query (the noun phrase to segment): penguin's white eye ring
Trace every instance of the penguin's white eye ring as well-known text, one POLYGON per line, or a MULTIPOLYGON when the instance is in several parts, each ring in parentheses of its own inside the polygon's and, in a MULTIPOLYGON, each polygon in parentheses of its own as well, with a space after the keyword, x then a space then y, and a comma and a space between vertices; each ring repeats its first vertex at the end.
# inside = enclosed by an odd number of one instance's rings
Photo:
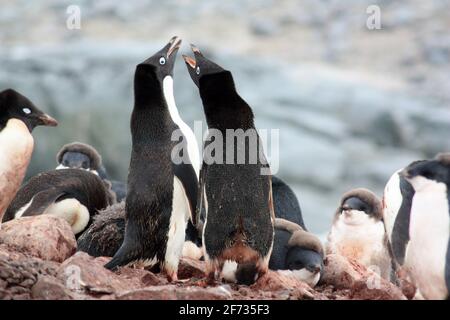
POLYGON ((165 57, 160 57, 159 61, 160 65, 165 65, 166 64, 166 60, 165 57))
POLYGON ((31 114, 31 109, 25 107, 25 108, 22 109, 23 112, 28 115, 29 114, 31 114))
POLYGON ((199 75, 200 73, 200 68, 198 65, 196 69, 196 74, 199 75))

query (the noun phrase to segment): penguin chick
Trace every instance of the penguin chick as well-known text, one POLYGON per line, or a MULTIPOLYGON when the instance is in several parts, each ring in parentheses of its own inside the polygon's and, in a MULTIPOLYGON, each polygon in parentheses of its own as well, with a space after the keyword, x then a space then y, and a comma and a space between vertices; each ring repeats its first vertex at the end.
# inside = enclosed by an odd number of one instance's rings
POLYGON ((335 215, 334 221, 330 232, 328 236, 328 241, 326 249, 327 253, 339 254, 351 259, 355 260, 376 272, 385 279, 390 280, 391 265, 386 234, 382 217, 382 212, 381 203, 377 196, 367 189, 359 188, 350 191, 344 194, 335 215))
POLYGON ((425 299, 448 299, 450 290, 450 209, 450 153, 438 154, 434 160, 421 161, 413 163, 400 173, 412 186, 414 190, 409 219, 405 219, 399 223, 409 223, 409 240, 405 255, 403 267, 425 299))
POLYGON ((79 142, 73 142, 63 146, 57 154, 56 158, 58 165, 55 169, 61 169, 70 168, 86 170, 98 175, 103 179, 111 182, 111 189, 115 192, 117 201, 120 202, 126 197, 126 192, 127 188, 125 183, 117 181, 111 180, 109 178, 105 168, 102 162, 102 157, 96 149, 90 145, 79 142))
POLYGON ((264 155, 261 142, 254 125, 254 116, 251 108, 237 93, 232 74, 215 63, 205 58, 198 48, 191 44, 195 58, 183 56, 191 78, 199 90, 208 126, 209 135, 205 143, 204 153, 209 157, 206 150, 213 147, 212 141, 218 131, 221 137, 228 136, 227 130, 232 129, 235 133, 246 132, 252 136, 254 143, 246 143, 245 138, 230 148, 226 141, 218 142, 223 153, 214 157, 215 162, 205 158, 200 173, 200 195, 198 203, 197 216, 204 208, 205 220, 202 235, 208 282, 214 282, 219 274, 225 270, 225 263, 237 264, 235 275, 237 282, 248 285, 255 282, 257 278, 267 272, 273 241, 274 231, 273 227, 274 213, 272 196, 270 168, 264 155), (249 158, 252 151, 258 156, 253 163, 249 158), (230 160, 224 153, 235 156, 230 160), (236 157, 242 157, 243 162, 237 161, 236 157))
POLYGON ((99 213, 93 217, 93 222, 80 236, 77 241, 77 247, 78 251, 82 251, 87 253, 91 256, 96 257, 102 256, 111 257, 117 252, 124 240, 125 226, 125 202, 121 202, 108 207, 99 211, 99 213))
POLYGON ((318 238, 312 234, 306 231, 300 226, 290 221, 276 217, 275 222, 275 235, 273 251, 269 263, 270 270, 279 270, 286 271, 293 274, 298 279, 305 282, 312 287, 316 285, 320 279, 323 268, 324 251, 322 244, 318 238))
POLYGON ((57 126, 57 121, 40 110, 27 98, 11 88, 0 92, 0 223, 3 219, 3 217, 10 203, 14 197, 22 182, 29 164, 34 146, 34 141, 31 133, 36 126, 57 126))
POLYGON ((8 208, 4 217, 3 222, 26 216, 33 216, 43 214, 51 214, 63 218, 70 224, 75 235, 79 234, 91 223, 93 215, 97 214, 98 210, 105 208, 114 201, 114 195, 108 190, 108 186, 97 176, 85 171, 76 169, 63 169, 45 172, 33 177, 25 184, 20 189, 8 208))

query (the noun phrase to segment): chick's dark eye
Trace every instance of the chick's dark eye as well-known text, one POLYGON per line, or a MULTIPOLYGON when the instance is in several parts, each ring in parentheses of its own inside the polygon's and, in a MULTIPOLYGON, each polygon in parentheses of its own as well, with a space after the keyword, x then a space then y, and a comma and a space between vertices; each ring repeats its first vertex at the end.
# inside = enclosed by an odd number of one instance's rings
POLYGON ((82 168, 84 169, 88 169, 88 163, 87 162, 83 162, 82 164, 82 168))
POLYGON ((160 65, 165 65, 166 61, 165 57, 160 57, 159 61, 160 65))

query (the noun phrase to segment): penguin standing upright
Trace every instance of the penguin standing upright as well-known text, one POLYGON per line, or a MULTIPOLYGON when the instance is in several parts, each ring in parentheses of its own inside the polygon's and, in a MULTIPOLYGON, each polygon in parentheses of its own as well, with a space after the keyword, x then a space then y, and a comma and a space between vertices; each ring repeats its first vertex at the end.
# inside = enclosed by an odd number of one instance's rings
MULTIPOLYGON (((105 265, 108 269, 115 269, 120 266, 136 263, 152 266, 158 264, 161 270, 165 271, 169 281, 176 280, 179 260, 181 255, 184 241, 186 224, 190 216, 195 214, 197 187, 195 170, 190 164, 173 162, 172 152, 179 143, 172 140, 174 132, 179 134, 177 120, 173 118, 175 105, 172 90, 172 77, 176 54, 182 40, 174 36, 165 47, 136 67, 134 86, 135 101, 131 119, 132 149, 128 178, 128 192, 125 205, 126 224, 124 241, 110 262, 105 265)), ((181 138, 185 139, 181 128, 181 138)))
POLYGON ((63 146, 58 152, 56 158, 58 165, 55 169, 63 169, 70 168, 86 170, 98 175, 102 179, 111 183, 111 188, 114 192, 116 196, 116 200, 120 202, 125 199, 127 190, 124 182, 112 180, 110 179, 102 162, 102 158, 98 151, 93 146, 79 142, 73 142, 63 146))
MULTIPOLYGON (((401 176, 411 184, 414 190, 409 217, 405 219, 401 219, 399 223, 409 230, 409 238, 404 259, 403 267, 406 271, 423 296, 428 299, 448 299, 450 290, 450 158, 450 153, 440 154, 433 160, 414 162, 401 172, 401 176)), ((393 230, 392 238, 395 236, 395 230, 393 230)))
POLYGON ((273 223, 274 213, 272 197, 270 168, 264 156, 260 139, 255 129, 252 110, 236 91, 231 73, 204 57, 196 47, 191 45, 196 59, 184 56, 189 73, 194 83, 198 86, 208 126, 209 135, 205 144, 204 158, 200 176, 200 192, 198 214, 204 207, 206 215, 203 230, 203 241, 208 281, 213 283, 218 272, 223 271, 225 263, 237 264, 235 278, 238 283, 250 284, 267 271, 273 243, 274 231, 273 223), (249 134, 248 138, 235 137, 230 141, 226 141, 231 130, 237 134, 249 134), (215 144, 220 150, 211 151, 211 159, 206 153, 208 148, 212 148, 215 144), (219 138, 214 136, 217 132, 224 139, 217 144, 219 138))
POLYGON ((391 275, 391 263, 388 246, 387 238, 382 217, 382 210, 381 203, 377 196, 367 189, 359 188, 350 191, 344 194, 335 215, 334 221, 329 235, 326 249, 327 253, 339 254, 355 260, 379 273, 382 278, 389 280, 391 275))
POLYGON ((56 120, 39 110, 29 99, 12 89, 8 89, 0 92, 0 221, 2 221, 4 215, 10 203, 14 197, 21 184, 30 161, 34 145, 34 141, 31 133, 34 128, 39 125, 50 126, 57 126, 56 120))

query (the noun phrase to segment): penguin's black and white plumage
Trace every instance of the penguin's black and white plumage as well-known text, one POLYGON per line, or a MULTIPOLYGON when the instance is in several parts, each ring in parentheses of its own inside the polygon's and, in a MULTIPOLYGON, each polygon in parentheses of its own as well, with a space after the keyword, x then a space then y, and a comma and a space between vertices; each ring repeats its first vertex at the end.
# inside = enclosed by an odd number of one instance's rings
POLYGON ((98 175, 104 180, 111 182, 111 189, 115 192, 117 201, 120 202, 126 198, 126 184, 123 182, 112 180, 110 179, 102 162, 102 157, 96 149, 90 145, 79 142, 73 142, 63 146, 58 152, 56 158, 58 164, 56 169, 63 169, 70 168, 86 170, 98 175))
POLYGON ((235 278, 238 283, 250 284, 267 271, 273 243, 274 231, 273 225, 274 213, 272 197, 270 168, 264 156, 260 139, 255 129, 253 112, 249 106, 237 93, 231 73, 204 57, 196 47, 192 46, 195 58, 184 56, 189 73, 194 83, 198 86, 208 126, 208 136, 205 144, 203 164, 200 175, 200 194, 197 215, 205 208, 205 220, 202 235, 208 281, 212 283, 225 268, 224 263, 237 264, 235 278), (238 133, 250 133, 251 139, 235 139, 235 143, 227 144, 227 129, 238 133), (212 142, 216 134, 221 135, 223 139, 212 142), (207 150, 217 148, 216 153, 207 150))
POLYGON ((409 240, 409 222, 413 196, 415 192, 414 189, 407 179, 400 174, 404 169, 397 170, 389 179, 384 189, 383 196, 383 218, 390 248, 395 267, 403 266, 409 240))
POLYGON ((35 127, 40 125, 49 126, 57 126, 57 121, 40 110, 27 98, 11 88, 0 92, 0 221, 2 221, 4 215, 10 203, 14 197, 22 182, 31 158, 34 145, 34 141, 31 133, 35 127))
MULTIPOLYGON (((117 251, 122 244, 125 230, 125 203, 121 202, 105 209, 101 211, 95 216, 92 223, 78 239, 77 244, 77 249, 95 257, 102 256, 110 257, 117 251)), ((275 176, 272 176, 272 187, 274 203, 275 217, 287 217, 295 222, 299 221, 303 223, 303 221, 297 198, 289 186, 283 181, 275 176)), ((197 230, 201 230, 204 222, 204 214, 199 216, 198 228, 194 227, 190 222, 186 230, 186 239, 183 248, 182 256, 200 260, 203 256, 201 233, 197 230)), ((277 234, 276 232, 274 246, 276 245, 277 239, 277 234)), ((307 230, 304 225, 299 225, 305 230, 307 230)))
POLYGON ((304 282, 313 287, 317 284, 320 279, 323 268, 324 250, 321 241, 311 233, 307 232, 299 225, 290 221, 276 217, 275 222, 275 236, 272 254, 270 259, 269 266, 270 270, 278 270, 294 275, 294 277, 304 282))
MULTIPOLYGON (((405 224, 404 228, 409 230, 409 239, 404 257, 402 268, 409 274, 410 278, 419 290, 423 297, 430 299, 448 299, 450 290, 450 166, 450 153, 438 155, 435 159, 431 160, 414 162, 403 170, 400 175, 408 181, 414 189, 409 218, 400 220, 399 224, 405 224)), ((393 238, 396 232, 394 227, 391 237, 393 238)))
POLYGON ((93 215, 97 214, 98 210, 104 209, 115 201, 114 194, 109 190, 109 186, 101 178, 86 171, 75 169, 63 169, 45 172, 33 177, 19 189, 15 197, 8 208, 4 217, 3 222, 22 217, 44 214, 49 214, 58 216, 64 219, 70 224, 75 235, 80 234, 90 223, 93 215))
POLYGON ((124 242, 106 267, 111 269, 130 264, 149 266, 159 265, 160 269, 165 272, 169 280, 176 280, 179 260, 181 256, 185 237, 186 224, 191 215, 195 216, 198 184, 196 178, 195 168, 189 163, 189 158, 196 156, 190 150, 189 139, 185 138, 183 129, 175 114, 176 108, 172 90, 173 82, 172 77, 176 54, 182 41, 177 37, 173 37, 165 47, 136 67, 134 86, 135 101, 131 119, 132 151, 128 179, 128 192, 125 205, 126 224, 124 242), (180 140, 174 141, 174 135, 184 143, 183 158, 188 160, 179 162, 172 153, 180 145, 180 140))
POLYGON ((328 236, 326 248, 327 254, 338 254, 357 261, 373 271, 378 273, 385 279, 389 280, 391 275, 391 261, 389 253, 387 237, 382 217, 382 208, 381 203, 377 196, 369 190, 363 188, 359 188, 350 191, 344 194, 335 215, 334 221, 330 232, 328 236))
POLYGON ((292 222, 299 225, 305 230, 307 230, 303 220, 301 209, 297 198, 295 194, 291 188, 280 178, 276 176, 272 176, 272 189, 274 206, 274 210, 276 218, 281 218, 292 222))

